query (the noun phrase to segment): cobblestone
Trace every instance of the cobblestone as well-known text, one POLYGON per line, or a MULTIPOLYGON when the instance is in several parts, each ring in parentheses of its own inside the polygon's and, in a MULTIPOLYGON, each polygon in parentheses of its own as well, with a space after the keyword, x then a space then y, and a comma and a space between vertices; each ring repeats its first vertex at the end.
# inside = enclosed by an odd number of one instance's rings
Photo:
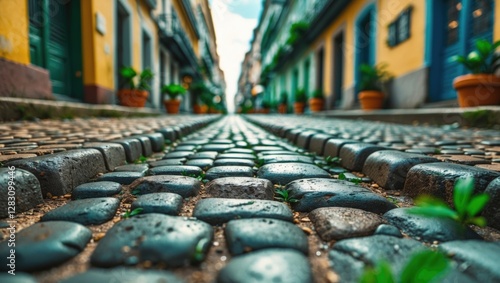
MULTIPOLYGON (((201 115, 135 119, 78 119, 63 121, 12 122, 0 125, 0 161, 4 166, 15 163, 17 173, 30 164, 33 169, 28 174, 42 185, 40 190, 60 190, 56 193, 43 193, 44 200, 23 197, 23 193, 32 191, 22 178, 17 179, 16 197, 27 199, 26 212, 16 206, 16 239, 21 239, 15 255, 30 254, 29 264, 19 259, 16 270, 27 270, 39 282, 70 282, 118 280, 166 280, 174 282, 274 282, 356 282, 365 268, 385 259, 399 272, 415 251, 427 249, 426 242, 446 252, 453 265, 442 282, 498 282, 496 251, 499 239, 497 185, 500 156, 499 131, 487 130, 423 127, 299 116, 264 116, 226 117, 201 115), (476 192, 485 192, 493 198, 482 215, 487 217, 489 228, 472 227, 461 234, 455 221, 409 216, 404 213, 413 204, 412 198, 424 191, 445 199, 451 204, 451 190, 457 178, 469 175, 476 176, 476 192), (119 206, 105 212, 97 209, 100 198, 112 198, 119 206), (56 235, 62 239, 55 241, 42 226, 63 223, 56 235), (81 158, 71 158, 84 151, 92 153, 99 162, 88 162, 81 158), (60 221, 39 221, 50 219, 54 214, 86 225, 60 221), (89 213, 102 218, 92 225, 82 217, 89 213), (117 182, 99 182, 114 177, 117 182), (455 240, 479 237, 483 240, 455 240), (52 251, 59 254, 48 261, 52 251), (246 177, 223 177, 232 174, 246 177), (71 209, 78 203, 88 203, 71 209)), ((10 220, 0 218, 0 255, 6 260, 10 220)))

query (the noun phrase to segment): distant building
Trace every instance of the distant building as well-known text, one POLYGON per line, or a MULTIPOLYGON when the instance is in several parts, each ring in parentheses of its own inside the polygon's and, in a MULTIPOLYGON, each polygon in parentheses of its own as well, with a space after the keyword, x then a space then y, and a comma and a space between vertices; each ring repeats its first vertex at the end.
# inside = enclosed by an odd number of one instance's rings
MULTIPOLYGON (((359 105, 356 88, 360 75, 359 66, 364 63, 373 65, 385 62, 394 78, 388 89, 387 108, 415 108, 427 103, 456 100, 456 94, 452 86, 453 77, 466 73, 464 67, 449 60, 452 55, 469 53, 478 37, 493 40, 500 40, 500 1, 490 0, 350 0, 266 0, 257 30, 261 37, 260 53, 261 73, 259 82, 251 82, 265 85, 265 98, 276 102, 282 94, 287 94, 291 102, 297 90, 303 88, 310 95, 316 90, 321 90, 327 98, 327 109, 352 109, 359 105)), ((245 68, 242 73, 249 72, 245 68)))
MULTIPOLYGON (((148 107, 161 108, 162 97, 160 91, 162 85, 172 83, 185 83, 201 79, 223 98, 225 85, 223 74, 220 69, 210 8, 207 0, 0 0, 0 74, 0 96, 8 96, 75 101, 97 104, 116 104, 116 91, 121 88, 120 67, 131 66, 140 71, 149 68, 155 73, 148 103, 148 107)), ((182 110, 189 112, 196 98, 189 95, 183 101, 182 110)))

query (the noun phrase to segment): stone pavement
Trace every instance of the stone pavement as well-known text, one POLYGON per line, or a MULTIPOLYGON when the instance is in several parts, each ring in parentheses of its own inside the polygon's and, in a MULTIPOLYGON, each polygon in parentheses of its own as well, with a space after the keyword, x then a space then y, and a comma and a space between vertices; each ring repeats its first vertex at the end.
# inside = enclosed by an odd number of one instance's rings
POLYGON ((0 126, 0 200, 1 233, 0 254, 0 282, 295 282, 358 282, 363 269, 385 259, 398 275, 413 253, 435 247, 447 254, 453 265, 440 282, 500 282, 500 243, 500 131, 422 127, 310 117, 256 115, 247 117, 229 116, 178 116, 143 119, 99 119, 6 123, 0 126), (458 177, 475 176, 475 192, 487 192, 492 199, 484 211, 489 227, 464 229, 455 222, 439 218, 429 218, 408 214, 407 209, 412 206, 412 198, 422 193, 433 194, 452 204, 453 186, 458 177), (10 186, 15 188, 15 214, 10 210, 14 203, 8 201, 10 186), (13 268, 17 274, 14 281, 7 272, 13 268))

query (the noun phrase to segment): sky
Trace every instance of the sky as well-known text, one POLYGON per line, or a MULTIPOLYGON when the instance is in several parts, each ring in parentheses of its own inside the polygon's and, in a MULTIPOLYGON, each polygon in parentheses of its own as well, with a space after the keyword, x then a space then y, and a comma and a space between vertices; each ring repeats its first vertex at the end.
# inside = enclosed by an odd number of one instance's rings
POLYGON ((253 29, 257 26, 258 20, 262 6, 262 0, 210 0, 213 19, 216 32, 218 53, 220 57, 220 65, 225 74, 226 86, 227 84, 226 93, 227 104, 229 112, 234 112, 233 100, 237 90, 237 83, 241 68, 241 64, 244 58, 244 54, 250 49, 250 42, 253 36, 253 29))

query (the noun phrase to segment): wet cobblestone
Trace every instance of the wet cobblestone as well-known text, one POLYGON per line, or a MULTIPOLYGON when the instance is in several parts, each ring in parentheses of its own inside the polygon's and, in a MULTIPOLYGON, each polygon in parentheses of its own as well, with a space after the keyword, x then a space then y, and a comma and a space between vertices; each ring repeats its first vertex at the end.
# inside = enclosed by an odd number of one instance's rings
MULTIPOLYGON (((405 126, 401 125, 308 117, 251 115, 246 117, 193 116, 141 119, 96 119, 5 123, 0 138, 0 158, 5 170, 9 164, 30 172, 31 179, 39 184, 32 191, 41 195, 44 200, 21 193, 30 182, 20 182, 17 217, 20 258, 17 269, 25 270, 39 282, 74 282, 129 279, 164 280, 175 282, 281 282, 356 282, 364 268, 384 259, 390 262, 397 273, 413 252, 428 249, 429 243, 446 252, 455 267, 471 266, 451 269, 444 282, 451 282, 458 278, 464 282, 498 282, 496 249, 499 245, 498 182, 500 159, 500 135, 497 131, 405 126), (466 175, 476 175, 476 192, 486 191, 493 198, 484 215, 491 227, 480 229, 476 227, 467 228, 467 235, 453 222, 407 216, 404 211, 413 205, 412 199, 424 191, 452 202, 451 190, 457 178, 466 175), (105 209, 98 207, 103 198, 116 200, 105 209), (57 253, 49 262, 33 255, 57 253), (86 221, 84 213, 96 216, 97 221, 86 221), (40 220, 65 220, 60 222, 40 220)), ((7 224, 1 230, 0 256, 7 256, 8 219, 1 219, 7 224)))

